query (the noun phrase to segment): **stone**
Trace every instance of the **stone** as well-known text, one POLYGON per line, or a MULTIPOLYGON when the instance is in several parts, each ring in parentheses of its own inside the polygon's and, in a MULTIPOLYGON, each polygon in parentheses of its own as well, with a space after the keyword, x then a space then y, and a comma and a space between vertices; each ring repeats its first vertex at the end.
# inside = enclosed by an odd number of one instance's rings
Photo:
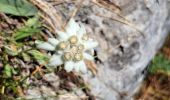
POLYGON ((166 0, 162 1, 163 0, 139 0, 135 1, 131 0, 107 0, 114 3, 120 6, 121 10, 120 14, 138 29, 143 32, 141 33, 132 27, 107 18, 108 17, 121 20, 123 19, 119 17, 107 10, 97 6, 89 3, 79 11, 77 15, 81 14, 81 16, 74 17, 80 20, 82 15, 84 20, 93 20, 95 24, 82 22, 86 27, 91 35, 92 36, 99 41, 100 46, 96 50, 103 64, 97 64, 98 68, 98 73, 96 77, 92 77, 90 74, 84 75, 85 80, 90 84, 93 96, 94 94, 97 100, 115 100, 124 99, 126 100, 133 99, 133 95, 138 89, 145 75, 143 73, 149 63, 164 42, 164 41, 170 30, 168 27, 170 26, 170 17, 169 19, 170 13, 170 1, 166 0), (85 11, 90 11, 86 17, 81 13, 85 11), (106 16, 106 17, 97 16, 96 14, 106 16))
MULTIPOLYGON (((113 11, 109 11, 108 9, 100 7, 90 2, 92 0, 85 0, 83 5, 81 7, 74 18, 75 18, 78 23, 84 24, 87 30, 91 37, 95 38, 99 42, 99 46, 96 50, 99 58, 103 63, 97 63, 98 69, 98 74, 94 77, 89 73, 83 75, 85 82, 89 83, 90 88, 92 93, 96 98, 96 100, 129 100, 133 99, 133 94, 138 90, 145 75, 143 73, 151 60, 162 45, 164 41, 170 30, 170 0, 104 0, 114 3, 120 7, 120 11, 119 15, 113 11)), ((62 16, 62 20, 68 20, 71 13, 75 8, 75 5, 72 3, 65 3, 58 6, 55 6, 62 16)), ((68 94, 66 95, 60 95, 59 100, 80 100, 73 94, 68 94)))
POLYGON ((79 97, 74 94, 70 93, 68 93, 66 94, 60 95, 58 96, 58 100, 81 100, 79 97))
POLYGON ((41 96, 41 91, 40 93, 38 86, 37 88, 33 88, 35 89, 31 88, 27 90, 27 94, 25 98, 26 99, 32 99, 41 100, 42 94, 41 96))

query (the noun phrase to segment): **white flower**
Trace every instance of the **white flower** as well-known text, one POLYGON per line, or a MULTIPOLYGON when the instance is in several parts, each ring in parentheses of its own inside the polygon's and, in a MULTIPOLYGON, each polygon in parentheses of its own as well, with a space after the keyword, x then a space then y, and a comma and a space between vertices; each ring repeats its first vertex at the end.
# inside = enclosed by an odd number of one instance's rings
POLYGON ((64 64, 64 67, 67 72, 74 71, 72 70, 79 72, 83 72, 83 73, 87 72, 87 68, 84 61, 85 59, 88 60, 92 60, 95 58, 87 52, 91 51, 95 47, 98 45, 98 42, 97 42, 87 36, 85 28, 83 25, 78 25, 80 24, 76 23, 74 19, 70 19, 70 20, 65 29, 65 32, 61 31, 57 31, 58 35, 58 37, 56 38, 49 38, 47 42, 35 42, 39 45, 37 45, 38 48, 50 51, 56 51, 56 52, 51 58, 49 62, 49 65, 52 66, 58 66, 64 64))

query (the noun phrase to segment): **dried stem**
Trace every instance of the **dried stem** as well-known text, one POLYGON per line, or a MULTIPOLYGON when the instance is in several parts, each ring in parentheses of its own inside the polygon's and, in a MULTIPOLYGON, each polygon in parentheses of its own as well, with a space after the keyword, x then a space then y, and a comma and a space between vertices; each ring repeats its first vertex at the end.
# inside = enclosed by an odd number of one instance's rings
POLYGON ((124 24, 130 27, 135 29, 137 31, 144 37, 145 37, 145 33, 144 33, 134 25, 133 24, 123 20, 110 17, 105 16, 98 14, 95 15, 102 17, 116 21, 124 24))
POLYGON ((80 0, 80 3, 79 1, 78 5, 74 10, 70 16, 70 19, 64 24, 64 28, 66 26, 69 20, 75 16, 81 7, 81 5, 82 5, 84 0, 80 0))
POLYGON ((52 5, 47 2, 43 0, 30 0, 33 4, 37 6, 43 13, 41 16, 42 18, 46 20, 49 25, 53 28, 54 34, 56 31, 56 29, 63 29, 63 25, 62 18, 58 15, 56 10, 52 5))

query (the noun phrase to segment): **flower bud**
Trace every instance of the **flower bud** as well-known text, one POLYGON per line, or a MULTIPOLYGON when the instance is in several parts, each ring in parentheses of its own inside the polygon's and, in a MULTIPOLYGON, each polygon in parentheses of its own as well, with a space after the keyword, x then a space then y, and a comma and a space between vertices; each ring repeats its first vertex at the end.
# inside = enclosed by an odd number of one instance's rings
POLYGON ((75 44, 79 41, 78 40, 77 36, 71 36, 69 40, 69 41, 71 44, 75 44))

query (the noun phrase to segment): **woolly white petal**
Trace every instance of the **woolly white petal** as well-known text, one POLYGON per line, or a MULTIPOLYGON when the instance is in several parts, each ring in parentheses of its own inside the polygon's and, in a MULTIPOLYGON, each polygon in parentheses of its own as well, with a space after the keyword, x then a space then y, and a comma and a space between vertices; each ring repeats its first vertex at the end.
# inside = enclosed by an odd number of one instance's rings
POLYGON ((66 32, 69 36, 76 35, 76 34, 79 30, 80 29, 79 24, 77 24, 73 18, 71 18, 66 27, 66 32))
POLYGON ((86 34, 86 30, 84 26, 82 25, 81 25, 79 30, 78 33, 79 38, 82 38, 83 35, 86 34))
POLYGON ((59 42, 57 39, 53 38, 49 38, 48 41, 48 42, 54 46, 57 46, 59 42))
POLYGON ((65 54, 63 53, 65 52, 61 50, 57 50, 57 53, 61 55, 65 54))
POLYGON ((48 42, 45 42, 41 43, 37 43, 37 48, 38 48, 50 51, 54 51, 55 49, 55 47, 49 43, 48 42))
POLYGON ((65 32, 59 31, 58 30, 56 31, 60 40, 67 40, 68 38, 68 36, 65 32))
POLYGON ((62 61, 61 55, 54 54, 49 61, 49 66, 58 66, 63 64, 63 59, 62 61))
POLYGON ((85 50, 89 50, 98 46, 98 42, 90 40, 91 41, 88 41, 84 43, 85 47, 85 50))
POLYGON ((67 72, 68 72, 72 71, 74 67, 74 63, 71 61, 67 61, 66 63, 65 61, 65 66, 64 67, 67 72))
POLYGON ((74 68, 76 72, 79 72, 80 69, 79 62, 75 62, 74 64, 74 68))
POLYGON ((94 57, 93 56, 89 54, 84 52, 83 55, 85 59, 90 60, 94 60, 94 57))
POLYGON ((86 65, 85 65, 84 61, 79 61, 77 64, 77 68, 79 65, 79 71, 83 72, 81 73, 86 73, 87 71, 86 65))

